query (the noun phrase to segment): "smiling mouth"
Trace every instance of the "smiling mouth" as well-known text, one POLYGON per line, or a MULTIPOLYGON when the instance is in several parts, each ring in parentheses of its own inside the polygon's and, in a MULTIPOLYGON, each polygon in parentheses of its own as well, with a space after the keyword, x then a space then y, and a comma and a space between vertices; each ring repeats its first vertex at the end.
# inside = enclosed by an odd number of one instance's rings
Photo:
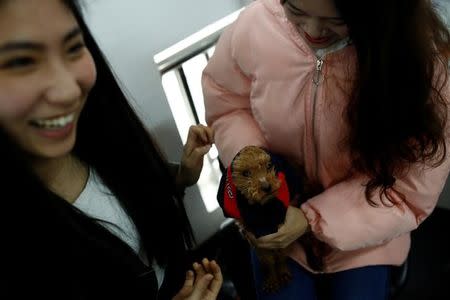
POLYGON ((66 126, 74 121, 75 117, 75 113, 71 113, 71 114, 50 119, 35 119, 30 121, 29 123, 33 126, 42 129, 58 129, 66 127, 66 126))
POLYGON ((327 37, 319 38, 320 39, 313 38, 310 36, 305 32, 304 31, 305 36, 309 42, 310 41, 311 43, 318 44, 323 44, 329 41, 330 41, 331 37, 327 37))

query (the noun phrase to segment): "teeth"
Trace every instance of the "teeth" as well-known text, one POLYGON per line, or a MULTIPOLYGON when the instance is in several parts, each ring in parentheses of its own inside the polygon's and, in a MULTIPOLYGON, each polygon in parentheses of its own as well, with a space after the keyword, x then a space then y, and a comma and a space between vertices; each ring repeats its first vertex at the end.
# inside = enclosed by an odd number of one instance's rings
POLYGON ((52 119, 38 120, 40 119, 32 120, 31 123, 33 125, 41 128, 50 129, 56 129, 61 128, 67 125, 72 122, 73 122, 74 118, 74 113, 69 115, 52 119))

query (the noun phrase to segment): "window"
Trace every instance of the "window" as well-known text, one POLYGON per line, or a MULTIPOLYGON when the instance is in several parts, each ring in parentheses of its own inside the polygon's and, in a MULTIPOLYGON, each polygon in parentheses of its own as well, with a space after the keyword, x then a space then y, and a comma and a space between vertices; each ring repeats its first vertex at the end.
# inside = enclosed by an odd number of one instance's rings
MULTIPOLYGON (((208 26, 203 29, 171 47, 155 55, 154 59, 161 73, 162 79, 162 84, 173 115, 175 120, 178 131, 184 145, 188 133, 189 127, 194 124, 207 124, 204 118, 205 112, 201 82, 201 75, 203 70, 214 51, 214 46, 224 28, 236 19, 241 10, 240 10, 208 26)), ((212 212, 219 207, 216 198, 217 190, 221 175, 217 150, 214 146, 205 157, 203 171, 197 184, 206 208, 208 212, 212 212)))

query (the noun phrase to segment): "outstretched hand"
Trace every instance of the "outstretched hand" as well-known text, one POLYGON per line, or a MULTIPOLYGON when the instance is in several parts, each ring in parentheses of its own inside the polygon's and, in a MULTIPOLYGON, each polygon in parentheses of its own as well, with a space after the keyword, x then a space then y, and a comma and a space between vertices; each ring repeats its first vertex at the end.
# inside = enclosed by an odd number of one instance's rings
POLYGON ((309 225, 307 220, 302 210, 298 208, 293 206, 289 206, 287 210, 285 219, 285 223, 279 227, 278 232, 261 237, 256 240, 255 236, 248 232, 245 232, 245 236, 253 246, 260 248, 279 249, 283 249, 287 247, 299 238, 305 233, 309 230, 309 225))
POLYGON ((214 137, 213 130, 209 127, 202 125, 194 125, 190 127, 186 143, 184 146, 181 161, 176 180, 178 186, 183 187, 191 186, 198 181, 203 165, 203 161, 204 155, 208 153, 211 148, 214 141, 214 137))
POLYGON ((209 261, 207 258, 203 259, 201 264, 197 263, 192 264, 194 271, 189 270, 186 274, 185 282, 182 288, 172 300, 215 300, 217 297, 222 285, 223 279, 220 267, 215 261, 209 261))

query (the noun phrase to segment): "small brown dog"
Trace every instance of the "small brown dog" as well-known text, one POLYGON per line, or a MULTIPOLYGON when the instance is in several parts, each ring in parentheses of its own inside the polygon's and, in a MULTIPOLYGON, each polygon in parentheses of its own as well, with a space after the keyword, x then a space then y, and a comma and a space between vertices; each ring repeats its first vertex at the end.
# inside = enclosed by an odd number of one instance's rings
MULTIPOLYGON (((260 147, 252 146, 247 146, 238 153, 222 178, 218 195, 218 199, 226 215, 239 220, 246 230, 258 237, 272 233, 277 232, 279 227, 284 223, 287 208, 291 199, 289 190, 284 173, 280 170, 281 160, 260 147)), ((275 292, 290 281, 292 277, 287 265, 287 257, 282 250, 256 248, 256 253, 260 261, 263 278, 263 290, 269 293, 275 292)))
MULTIPOLYGON (((252 233, 257 237, 277 232, 280 226, 284 223, 288 205, 298 205, 310 198, 322 192, 322 188, 308 181, 301 169, 295 169, 284 159, 259 147, 253 146, 247 146, 236 155, 226 172, 222 177, 218 195, 218 200, 226 216, 237 219, 243 226, 245 230, 252 233)), ((256 248, 256 253, 260 261, 263 278, 263 288, 266 292, 273 293, 277 291, 291 280, 291 274, 287 266, 287 257, 282 249, 277 250, 256 248)), ((298 239, 305 252, 308 264, 313 270, 320 271, 324 268, 323 260, 331 251, 330 246, 316 238, 312 232, 308 232, 298 239)))

